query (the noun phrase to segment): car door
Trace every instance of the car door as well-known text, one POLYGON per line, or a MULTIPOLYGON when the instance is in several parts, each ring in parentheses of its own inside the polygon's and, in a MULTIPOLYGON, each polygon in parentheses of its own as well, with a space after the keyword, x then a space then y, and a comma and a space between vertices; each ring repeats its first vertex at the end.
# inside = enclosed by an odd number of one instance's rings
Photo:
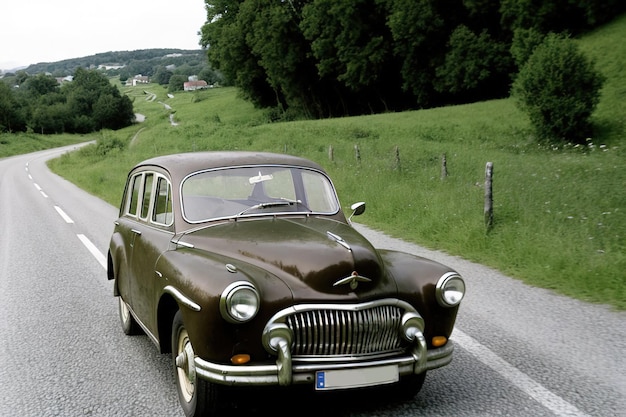
POLYGON ((156 261, 161 254, 168 249, 173 233, 173 216, 171 200, 171 185, 164 175, 150 171, 142 173, 139 197, 137 207, 137 220, 130 231, 129 238, 131 238, 129 263, 131 280, 130 285, 130 304, 137 317, 151 334, 156 335, 156 310, 160 291, 156 290, 162 286, 161 278, 155 271, 156 261))

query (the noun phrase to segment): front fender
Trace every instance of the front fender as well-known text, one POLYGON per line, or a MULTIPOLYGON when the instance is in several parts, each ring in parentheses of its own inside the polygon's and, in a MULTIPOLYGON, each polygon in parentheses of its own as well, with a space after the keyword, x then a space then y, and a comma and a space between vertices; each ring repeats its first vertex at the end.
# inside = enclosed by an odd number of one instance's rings
POLYGON ((388 272, 393 275, 398 287, 399 298, 404 299, 414 305, 425 321, 425 329, 424 333, 430 348, 432 336, 444 336, 448 339, 452 332, 459 307, 441 307, 436 298, 436 284, 443 275, 450 272, 456 272, 452 268, 429 259, 398 251, 380 250, 381 255, 385 263, 388 272))
POLYGON ((228 361, 235 351, 240 349, 258 357, 266 353, 260 342, 263 329, 267 321, 277 310, 292 302, 292 294, 288 287, 279 279, 266 271, 247 263, 191 248, 180 248, 164 253, 157 261, 156 269, 161 276, 161 296, 172 296, 173 291, 179 293, 185 300, 175 296, 192 344, 197 355, 207 360, 222 362, 228 361), (225 288, 235 281, 244 281, 252 283, 259 293, 261 301, 260 309, 255 318, 249 322, 240 324, 232 324, 223 319, 219 307, 220 297, 225 288))
POLYGON ((108 251, 107 272, 107 276, 108 280, 114 280, 114 286, 113 290, 115 296, 119 296, 122 294, 128 294, 128 282, 119 282, 124 280, 120 278, 124 275, 122 269, 124 265, 128 265, 128 259, 122 237, 119 233, 114 233, 111 238, 108 251))

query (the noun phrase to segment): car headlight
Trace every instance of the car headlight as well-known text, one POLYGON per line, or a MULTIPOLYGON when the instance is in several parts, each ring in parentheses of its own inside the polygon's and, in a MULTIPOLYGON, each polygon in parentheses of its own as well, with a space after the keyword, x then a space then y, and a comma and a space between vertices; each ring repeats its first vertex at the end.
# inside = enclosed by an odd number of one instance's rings
POLYGON ((442 276, 437 283, 436 288, 436 294, 437 302, 443 307, 453 307, 458 305, 464 297, 465 291, 465 284, 461 276, 453 272, 449 272, 442 276))
POLYGON ((220 311, 224 319, 232 323, 241 323, 246 322, 254 318, 258 311, 260 302, 258 291, 251 283, 243 281, 239 281, 231 284, 222 292, 220 299, 220 311))

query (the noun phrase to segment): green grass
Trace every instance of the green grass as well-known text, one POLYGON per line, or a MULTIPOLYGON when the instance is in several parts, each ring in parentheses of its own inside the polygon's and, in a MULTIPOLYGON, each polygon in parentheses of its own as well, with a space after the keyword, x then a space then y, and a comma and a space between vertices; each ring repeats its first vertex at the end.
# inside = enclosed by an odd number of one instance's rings
MULTIPOLYGON (((442 250, 498 269, 525 282, 583 300, 611 305, 623 311, 626 307, 626 196, 625 59, 626 15, 579 42, 582 50, 593 56, 607 80, 594 121, 600 128, 587 147, 542 148, 536 144, 528 121, 511 99, 411 112, 311 121, 269 123, 267 114, 239 98, 234 88, 213 89, 197 93, 178 93, 172 99, 157 85, 122 90, 133 98, 136 111, 147 116, 147 121, 119 131, 98 133, 98 144, 51 161, 50 168, 117 207, 128 170, 136 163, 153 155, 204 150, 245 149, 292 153, 320 162, 332 175, 345 211, 353 201, 367 201, 368 211, 357 220, 389 234, 434 249, 442 250), (483 214, 485 163, 494 163, 494 226, 487 232, 483 214), (446 154, 448 177, 441 179, 442 155, 446 154), (162 103, 172 106, 177 127, 169 124, 169 112, 162 103), (156 100, 147 100, 146 90, 157 95, 156 100), (356 159, 355 146, 359 148, 360 160, 356 159)), ((466 277, 471 292, 472 277, 466 277)))
POLYGON ((56 135, 43 135, 32 133, 22 133, 16 134, 0 133, 0 158, 29 153, 38 151, 88 141, 93 139, 89 136, 73 135, 68 134, 56 135))

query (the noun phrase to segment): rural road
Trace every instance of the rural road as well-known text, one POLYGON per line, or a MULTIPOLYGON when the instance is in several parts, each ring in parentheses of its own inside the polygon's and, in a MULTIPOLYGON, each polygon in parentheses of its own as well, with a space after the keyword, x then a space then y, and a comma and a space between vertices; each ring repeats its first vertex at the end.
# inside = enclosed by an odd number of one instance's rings
MULTIPOLYGON (((146 336, 124 337, 118 321, 117 303, 112 294, 112 283, 107 281, 104 260, 117 209, 53 174, 47 168, 44 161, 76 147, 74 146, 0 159, 0 364, 0 417, 87 416, 181 416, 168 355, 161 355, 146 336)), ((323 398, 310 408, 305 396, 294 402, 281 392, 248 393, 231 416, 285 415, 368 416, 626 416, 626 312, 616 312, 604 306, 587 304, 524 285, 493 270, 441 252, 430 251, 355 224, 376 246, 402 250, 437 260, 458 270, 466 278, 468 293, 461 306, 452 340, 456 343, 454 360, 449 366, 429 372, 423 389, 411 402, 388 402, 376 391, 345 397, 323 398)))

